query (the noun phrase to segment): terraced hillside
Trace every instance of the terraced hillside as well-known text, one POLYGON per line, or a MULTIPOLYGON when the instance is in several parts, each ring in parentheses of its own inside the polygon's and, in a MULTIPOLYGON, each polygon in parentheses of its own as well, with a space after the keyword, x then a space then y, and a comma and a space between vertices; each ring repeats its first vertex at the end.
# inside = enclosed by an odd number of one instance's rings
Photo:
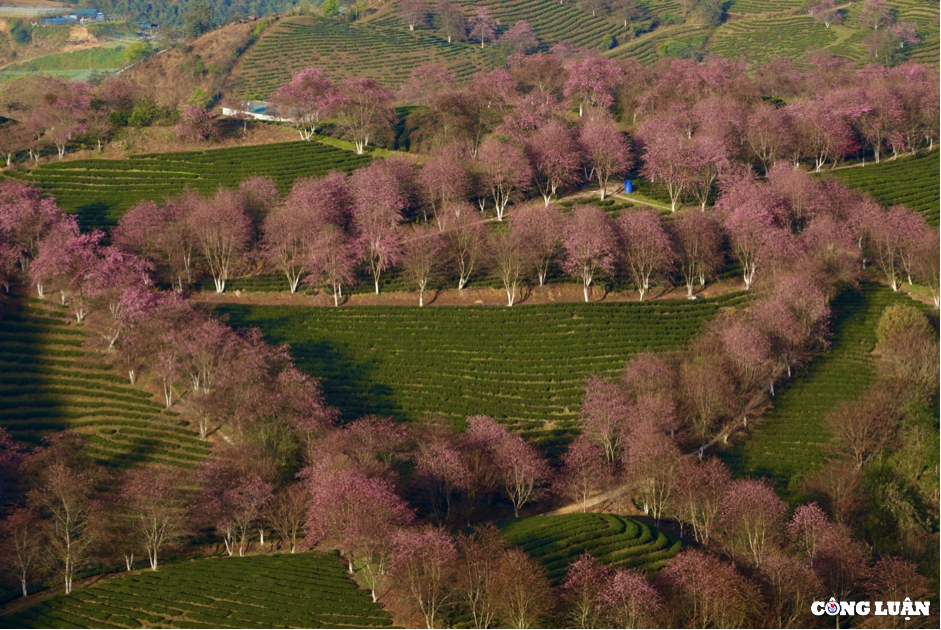
POLYGON ((870 163, 864 166, 840 169, 832 171, 831 175, 844 181, 847 185, 870 194, 885 205, 903 204, 921 213, 931 225, 937 226, 939 222, 939 208, 941 208, 941 182, 939 156, 940 152, 937 150, 914 157, 906 156, 893 160, 885 160, 878 164, 870 163))
POLYGON ((711 53, 726 57, 743 58, 751 62, 763 62, 777 56, 782 56, 798 59, 810 48, 824 48, 832 46, 851 34, 850 30, 835 26, 828 29, 822 24, 818 24, 809 15, 803 14, 795 16, 775 17, 758 17, 747 19, 731 20, 718 28, 712 38, 709 47, 711 53))
POLYGON ((577 412, 585 377, 592 373, 617 374, 631 354, 645 350, 666 350, 685 345, 720 308, 743 298, 732 294, 715 300, 577 304, 504 307, 370 307, 320 308, 224 305, 219 307, 236 327, 257 326, 271 342, 289 344, 298 366, 321 381, 328 403, 339 408, 348 420, 374 413, 412 420, 428 413, 439 413, 456 420, 475 414, 487 414, 501 419, 552 452, 565 441, 577 412))
POLYGON ((265 99, 279 86, 289 80, 294 73, 308 66, 323 67, 335 78, 370 77, 392 87, 402 84, 414 67, 428 63, 442 63, 460 79, 468 77, 477 71, 490 67, 489 50, 469 43, 449 43, 431 30, 420 29, 412 32, 403 24, 361 23, 351 24, 344 20, 294 17, 283 19, 268 29, 255 45, 245 54, 234 72, 232 92, 238 97, 265 99))
POLYGON ((306 553, 293 555, 257 556, 241 558, 215 558, 164 565, 159 572, 144 571, 116 578, 78 590, 67 596, 57 596, 31 608, 0 618, 0 625, 6 628, 137 628, 146 627, 197 628, 285 628, 390 627, 390 616, 348 577, 336 556, 306 553))
POLYGON ((48 163, 32 170, 11 171, 9 175, 35 184, 54 197, 63 209, 77 213, 83 229, 113 226, 129 207, 144 199, 160 201, 188 189, 210 193, 220 186, 235 187, 245 178, 256 175, 270 176, 284 193, 297 178, 323 175, 331 171, 351 171, 370 162, 370 157, 317 142, 294 142, 188 152, 145 155, 122 160, 90 159, 48 163))
POLYGON ((875 327, 885 308, 899 301, 910 301, 908 297, 880 285, 866 283, 860 292, 845 291, 834 302, 835 321, 833 326, 832 347, 810 366, 806 373, 800 375, 773 400, 773 407, 761 424, 733 448, 721 454, 737 474, 766 477, 785 495, 796 491, 800 478, 811 473, 822 463, 830 436, 824 417, 842 402, 859 398, 874 383, 875 367, 871 353, 876 343, 875 327))
POLYGON ((83 434, 91 454, 100 465, 122 467, 146 462, 191 468, 204 458, 209 448, 178 414, 162 409, 148 393, 129 385, 127 380, 109 370, 102 354, 85 346, 86 336, 84 330, 70 322, 68 311, 51 300, 31 300, 18 306, 7 303, 0 311, 0 426, 8 430, 15 439, 29 445, 38 445, 46 433, 73 427, 83 434))
MULTIPOLYGON (((607 37, 619 35, 623 31, 613 22, 583 9, 576 3, 562 3, 557 0, 458 0, 466 15, 471 16, 478 7, 486 8, 492 16, 500 21, 499 34, 510 28, 518 21, 524 21, 534 28, 542 50, 548 50, 553 44, 564 41, 580 48, 598 49, 607 37)), ((394 11, 387 11, 374 18, 374 23, 399 27, 406 26, 394 11)))
POLYGON ((589 513, 572 514, 534 517, 515 520, 503 525, 502 534, 505 539, 523 549, 543 564, 553 584, 561 584, 570 565, 584 552, 589 552, 601 563, 614 567, 634 568, 645 571, 655 571, 682 549, 682 543, 669 537, 661 531, 635 520, 611 514, 589 513))

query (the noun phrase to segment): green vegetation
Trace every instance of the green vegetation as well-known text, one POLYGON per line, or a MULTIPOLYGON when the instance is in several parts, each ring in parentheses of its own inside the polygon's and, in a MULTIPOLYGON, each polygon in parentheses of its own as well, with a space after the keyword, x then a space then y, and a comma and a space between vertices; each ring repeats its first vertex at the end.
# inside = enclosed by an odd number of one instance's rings
POLYGON ((88 159, 50 163, 31 170, 14 171, 9 174, 39 186, 54 197, 63 209, 78 214, 83 229, 113 226, 128 208, 144 199, 161 201, 187 189, 210 193, 220 186, 234 187, 247 177, 258 175, 271 177, 285 194, 296 179, 322 175, 332 171, 350 171, 369 162, 371 158, 320 143, 299 141, 294 142, 188 152, 144 155, 122 160, 88 159))
POLYGON ((849 30, 842 27, 832 26, 828 29, 823 24, 817 23, 809 15, 804 15, 773 18, 763 17, 730 21, 718 28, 713 37, 709 48, 712 53, 727 57, 740 57, 752 62, 765 62, 776 56, 783 56, 798 59, 807 51, 814 48, 823 48, 836 44, 849 30))
POLYGON ((31 446, 38 445, 46 433, 68 428, 77 429, 86 440, 90 454, 100 465, 121 467, 143 462, 154 462, 191 468, 205 456, 209 447, 176 413, 162 409, 149 393, 128 384, 128 380, 108 369, 104 355, 87 347, 88 338, 84 330, 70 323, 68 310, 49 299, 32 300, 16 309, 10 302, 0 314, 0 425, 11 433, 15 439, 31 446))
POLYGON ((294 74, 305 67, 314 66, 325 68, 335 79, 354 76, 372 78, 390 86, 400 85, 414 67, 428 63, 442 63, 459 78, 463 79, 491 65, 487 60, 489 51, 467 43, 449 43, 431 31, 420 29, 411 33, 405 25, 388 26, 376 23, 351 24, 341 19, 327 20, 301 17, 282 19, 262 35, 256 44, 246 52, 235 71, 233 93, 246 98, 265 98, 294 74))
POLYGON ((543 564, 553 585, 562 582, 570 564, 576 561, 583 552, 589 552, 601 563, 614 567, 634 568, 647 571, 654 571, 662 567, 665 562, 681 550, 682 543, 669 537, 661 531, 635 520, 611 514, 589 513, 531 517, 511 521, 502 526, 502 534, 506 540, 520 547, 543 564))
POLYGON ((939 225, 939 216, 941 180, 939 173, 939 150, 917 156, 904 156, 894 160, 883 160, 880 164, 870 163, 864 166, 840 169, 832 171, 832 175, 840 179, 848 185, 871 195, 881 203, 888 205, 902 204, 921 213, 930 224, 935 226, 939 225))
POLYGON ((876 326, 886 306, 910 299, 904 294, 893 292, 884 286, 866 283, 860 292, 845 290, 833 303, 834 321, 831 347, 773 399, 773 406, 760 425, 739 443, 721 455, 737 474, 766 477, 785 495, 793 495, 798 489, 800 480, 814 471, 823 462, 830 433, 825 421, 826 414, 843 402, 859 399, 875 381, 875 366, 871 354, 876 342, 876 326))
POLYGON ((644 350, 667 350, 685 345, 722 306, 730 306, 743 298, 738 294, 712 300, 635 303, 552 304, 533 307, 372 307, 316 308, 226 305, 218 307, 236 327, 258 326, 271 342, 288 344, 299 367, 321 381, 328 403, 339 408, 347 420, 371 414, 414 420, 432 412, 458 421, 473 413, 495 416, 552 452, 568 441, 578 408, 585 377, 590 374, 616 375, 630 356, 644 350))
POLYGON ((57 596, 29 609, 0 618, 5 628, 60 628, 79 627, 274 628, 388 627, 392 625, 389 615, 349 578, 336 555, 304 554, 203 559, 166 565, 157 572, 145 571, 119 577, 78 590, 68 596, 57 596))
POLYGON ((0 79, 27 74, 44 74, 64 78, 80 78, 94 70, 116 70, 126 65, 126 48, 122 45, 107 45, 68 52, 47 55, 19 63, 9 65, 0 72, 0 79))

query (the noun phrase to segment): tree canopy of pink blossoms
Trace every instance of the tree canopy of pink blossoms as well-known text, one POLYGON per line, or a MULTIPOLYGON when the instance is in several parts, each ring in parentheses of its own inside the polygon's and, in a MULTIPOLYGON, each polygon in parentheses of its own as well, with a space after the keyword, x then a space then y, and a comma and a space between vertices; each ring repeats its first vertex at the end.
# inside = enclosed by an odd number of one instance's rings
POLYGON ((567 218, 563 227, 563 245, 565 252, 562 269, 567 273, 582 280, 584 301, 589 302, 589 289, 598 275, 611 273, 614 269, 617 253, 617 236, 611 220, 605 212, 594 206, 576 206, 567 218))
POLYGON ((639 292, 639 301, 643 300, 653 281, 668 274, 674 258, 671 241, 658 214, 654 211, 640 210, 623 213, 617 222, 623 244, 623 259, 639 292))
POLYGON ((277 89, 271 99, 279 116, 290 119, 297 129, 302 140, 310 140, 326 118, 332 114, 339 101, 339 93, 326 71, 321 68, 308 67, 295 74, 290 81, 277 89))
POLYGON ((495 39, 497 31, 500 25, 500 21, 492 17, 487 8, 483 7, 478 7, 472 16, 467 20, 468 32, 468 38, 479 41, 482 49, 486 41, 495 39))
POLYGON ((216 293, 222 293, 230 275, 249 245, 251 234, 251 222, 238 193, 221 188, 212 198, 199 200, 190 210, 186 220, 214 282, 216 293))
POLYGON ((353 223, 365 261, 373 277, 376 295, 381 291, 379 283, 382 272, 388 269, 397 262, 401 253, 400 226, 403 220, 402 212, 405 206, 405 201, 399 190, 399 182, 391 172, 378 162, 368 167, 360 169, 354 174, 352 182, 354 200, 353 223))
POLYGON ((526 155, 520 147, 500 140, 490 136, 481 144, 477 157, 483 185, 487 187, 494 202, 497 219, 502 222, 508 204, 514 193, 524 193, 529 188, 533 173, 526 155))
POLYGON ((568 67, 568 78, 564 87, 564 95, 574 104, 578 106, 579 115, 583 117, 586 107, 606 109, 612 106, 614 102, 614 92, 623 79, 624 73, 621 67, 617 61, 597 56, 587 56, 570 63, 568 67))
POLYGON ((601 199, 605 199, 610 178, 625 174, 630 168, 633 163, 633 156, 629 141, 620 131, 615 122, 600 117, 596 117, 586 121, 582 127, 579 138, 581 144, 583 148, 584 156, 598 182, 601 199))

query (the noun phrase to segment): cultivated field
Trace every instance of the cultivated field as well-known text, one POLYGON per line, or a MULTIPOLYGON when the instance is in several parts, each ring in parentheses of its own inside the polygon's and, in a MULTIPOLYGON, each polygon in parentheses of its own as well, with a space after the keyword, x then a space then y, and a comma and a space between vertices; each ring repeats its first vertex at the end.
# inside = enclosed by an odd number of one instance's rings
POLYGON ((129 384, 127 379, 109 370, 102 353, 86 347, 87 334, 68 319, 71 313, 54 302, 55 295, 45 300, 31 300, 18 308, 8 303, 0 313, 0 426, 9 431, 15 439, 29 446, 39 445, 44 434, 68 428, 77 429, 87 442, 88 450, 97 463, 110 467, 123 467, 146 462, 191 468, 205 457, 210 447, 176 413, 163 410, 153 399, 152 395, 129 384))
POLYGON ((824 417, 841 403, 861 398, 875 381, 875 366, 871 353, 876 343, 875 330, 878 320, 887 306, 899 302, 913 303, 904 293, 893 293, 888 287, 866 283, 860 292, 845 291, 833 302, 834 320, 831 348, 823 354, 772 400, 773 406, 760 425, 733 448, 721 454, 737 474, 768 478, 782 494, 792 494, 797 491, 800 479, 810 474, 822 463, 830 433, 824 417))
POLYGON ((505 539, 522 548, 544 565, 553 584, 562 583, 570 564, 576 561, 582 553, 589 552, 601 563, 618 568, 634 568, 646 571, 655 571, 682 549, 682 542, 672 539, 662 532, 636 520, 611 514, 579 513, 574 514, 532 517, 512 521, 503 526, 502 533, 505 539))
POLYGON ((935 226, 939 225, 939 207, 941 207, 941 176, 939 176, 939 150, 913 157, 905 156, 878 164, 870 163, 865 166, 841 169, 832 172, 833 176, 837 177, 848 185, 871 195, 881 203, 888 205, 902 204, 921 213, 930 224, 935 226))
POLYGON ((144 155, 123 160, 83 159, 50 163, 31 170, 12 171, 8 174, 34 184, 55 197, 61 208, 78 214, 83 229, 113 226, 126 210, 141 200, 162 201, 187 189, 203 192, 212 192, 220 186, 235 187, 244 179, 256 175, 272 177, 284 194, 296 179, 323 175, 331 171, 351 171, 370 162, 370 157, 319 143, 298 141, 294 142, 188 152, 144 155))
POLYGON ((683 346, 701 330, 705 321, 715 316, 720 307, 734 305, 742 296, 734 294, 713 300, 541 305, 537 307, 448 307, 420 309, 416 307, 347 307, 342 309, 227 305, 218 307, 236 327, 258 326, 271 342, 288 344, 298 365, 321 382, 329 403, 339 408, 348 420, 375 413, 413 420, 432 412, 457 420, 479 413, 502 419, 552 453, 567 442, 587 374, 617 374, 631 355, 644 350, 666 350, 683 346))
POLYGON ((163 627, 168 628, 327 628, 350 627, 366 628, 391 626, 390 616, 350 579, 335 555, 305 553, 293 555, 257 556, 241 558, 215 558, 164 565, 159 572, 144 571, 110 580, 78 590, 71 595, 54 597, 33 608, 0 618, 0 624, 7 628, 111 628, 163 627))

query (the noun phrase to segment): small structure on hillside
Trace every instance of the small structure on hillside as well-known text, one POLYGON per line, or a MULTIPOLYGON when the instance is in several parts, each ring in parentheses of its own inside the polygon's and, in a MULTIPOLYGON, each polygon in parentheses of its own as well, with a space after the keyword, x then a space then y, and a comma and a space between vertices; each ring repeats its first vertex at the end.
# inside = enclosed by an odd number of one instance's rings
POLYGON ((279 116, 277 111, 269 102, 252 100, 241 101, 237 107, 222 106, 222 111, 223 115, 230 116, 246 116, 258 120, 281 122, 293 122, 292 119, 279 116))

